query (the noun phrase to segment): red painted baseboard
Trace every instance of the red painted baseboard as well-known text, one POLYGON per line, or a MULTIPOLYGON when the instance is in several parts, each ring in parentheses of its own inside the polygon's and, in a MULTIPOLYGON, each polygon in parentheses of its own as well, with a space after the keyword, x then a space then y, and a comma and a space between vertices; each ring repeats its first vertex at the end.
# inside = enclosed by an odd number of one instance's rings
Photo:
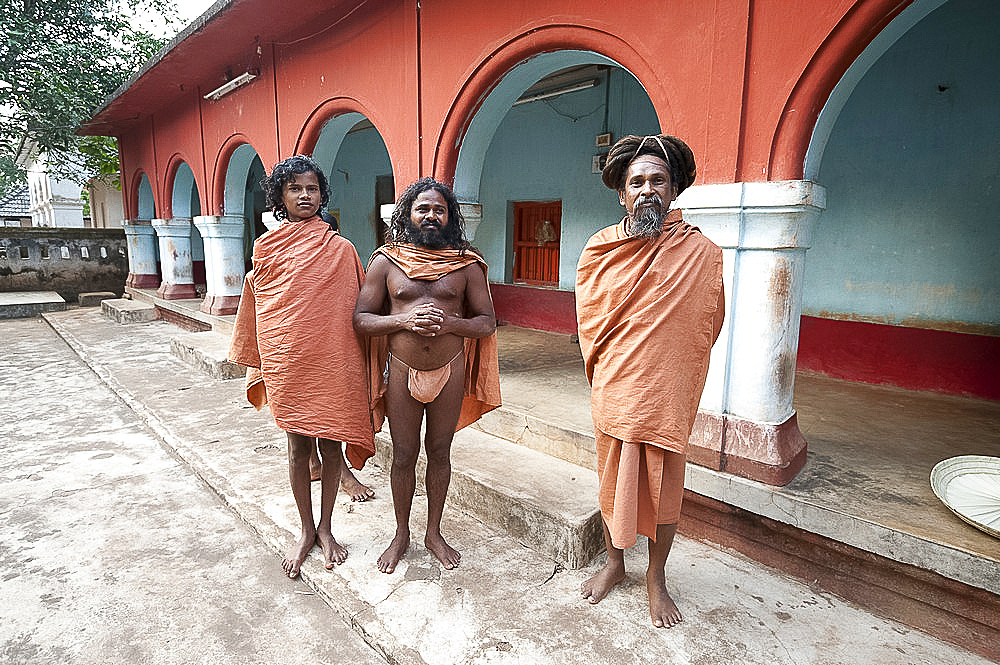
POLYGON ((798 370, 816 371, 835 378, 874 384, 888 384, 903 388, 1000 400, 1000 338, 980 335, 802 316, 797 363, 798 370))
POLYGON ((575 297, 573 292, 519 285, 492 283, 490 288, 498 321, 512 325, 567 334, 575 334, 577 329, 576 322, 575 297))

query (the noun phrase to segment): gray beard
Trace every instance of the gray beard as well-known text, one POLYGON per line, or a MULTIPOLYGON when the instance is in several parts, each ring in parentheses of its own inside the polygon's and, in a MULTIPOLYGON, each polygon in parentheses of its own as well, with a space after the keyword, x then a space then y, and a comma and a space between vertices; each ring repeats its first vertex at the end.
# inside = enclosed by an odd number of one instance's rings
POLYGON ((640 200, 636 201, 633 211, 629 216, 629 234, 634 237, 656 238, 660 235, 666 214, 663 208, 661 199, 654 195, 654 205, 646 207, 639 208, 640 200), (639 213, 634 213, 637 208, 639 213))

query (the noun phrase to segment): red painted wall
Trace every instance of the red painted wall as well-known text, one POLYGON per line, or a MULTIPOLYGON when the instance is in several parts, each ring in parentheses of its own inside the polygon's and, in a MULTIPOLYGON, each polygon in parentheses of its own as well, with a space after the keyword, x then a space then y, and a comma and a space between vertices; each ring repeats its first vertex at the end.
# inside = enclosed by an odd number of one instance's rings
POLYGON ((1000 401, 1000 338, 979 335, 802 316, 797 366, 799 370, 817 371, 832 377, 874 384, 888 384, 904 388, 978 397, 1000 401))
POLYGON ((496 315, 499 322, 517 326, 568 334, 575 334, 577 330, 575 303, 575 298, 573 292, 506 284, 492 283, 490 287, 496 315))

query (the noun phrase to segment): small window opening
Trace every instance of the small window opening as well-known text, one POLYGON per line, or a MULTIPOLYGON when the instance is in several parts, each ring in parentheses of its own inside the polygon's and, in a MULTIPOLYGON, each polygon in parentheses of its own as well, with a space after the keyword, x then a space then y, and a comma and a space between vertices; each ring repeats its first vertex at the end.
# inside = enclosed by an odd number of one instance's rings
POLYGON ((84 260, 89 258, 89 248, 85 246, 80 248, 81 256, 84 260))
POLYGON ((100 253, 101 257, 105 259, 108 258, 108 252, 106 247, 102 246, 100 249, 100 253))
POLYGON ((60 255, 62 259, 69 259, 70 257, 70 252, 69 247, 63 245, 60 249, 60 255))
POLYGON ((29 256, 28 248, 25 246, 19 246, 19 253, 21 260, 28 260, 29 256))
POLYGON ((41 247, 41 260, 49 260, 50 258, 49 248, 46 244, 41 247))

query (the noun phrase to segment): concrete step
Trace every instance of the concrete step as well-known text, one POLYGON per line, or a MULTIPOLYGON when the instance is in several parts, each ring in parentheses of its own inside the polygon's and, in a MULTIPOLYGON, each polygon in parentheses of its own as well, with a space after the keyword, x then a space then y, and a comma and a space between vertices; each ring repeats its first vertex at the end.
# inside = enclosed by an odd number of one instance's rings
POLYGON ((87 292, 78 294, 78 305, 82 307, 94 307, 99 306, 104 300, 115 299, 118 297, 115 293, 105 291, 103 292, 87 292))
POLYGON ((133 300, 116 298, 101 301, 102 315, 120 324, 144 323, 158 319, 156 307, 151 304, 133 300))
POLYGON ((596 455, 595 440, 591 429, 583 430, 572 425, 544 420, 513 407, 503 406, 486 414, 475 424, 476 428, 486 433, 590 470, 596 469, 596 455))
MULTIPOLYGON (((597 501, 598 478, 595 472, 472 428, 467 428, 456 433, 452 448, 452 475, 447 504, 459 509, 494 527, 504 530, 526 546, 554 559, 571 569, 585 567, 604 547, 601 519, 597 501)), ((391 440, 387 432, 380 432, 376 438, 376 463, 387 469, 391 467, 391 440)), ((423 489, 426 464, 423 452, 418 461, 417 486, 423 489)))
POLYGON ((227 361, 230 340, 231 336, 213 331, 181 333, 171 339, 171 352, 180 359, 216 378, 226 380, 245 376, 245 367, 227 361))
POLYGON ((43 312, 62 311, 66 310, 66 302, 59 294, 53 291, 41 291, 37 292, 8 292, 0 293, 0 319, 25 318, 40 316, 43 312))

